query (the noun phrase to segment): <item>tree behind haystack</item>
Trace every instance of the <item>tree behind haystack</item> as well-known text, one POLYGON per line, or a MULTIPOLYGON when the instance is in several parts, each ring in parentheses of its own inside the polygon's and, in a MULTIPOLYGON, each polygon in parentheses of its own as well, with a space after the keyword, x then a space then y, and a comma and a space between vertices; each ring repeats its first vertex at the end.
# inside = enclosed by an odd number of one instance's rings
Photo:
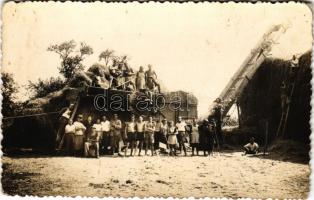
POLYGON ((82 62, 85 58, 86 55, 90 55, 93 54, 93 49, 89 46, 82 42, 80 44, 79 50, 75 50, 76 46, 77 46, 74 40, 69 40, 71 41, 64 42, 60 44, 57 44, 49 46, 47 50, 50 51, 57 53, 60 56, 61 60, 61 66, 59 67, 59 71, 66 79, 66 80, 70 79, 74 75, 76 71, 80 70, 84 70, 84 66, 82 62))
POLYGON ((2 102, 2 112, 3 116, 9 116, 13 115, 14 112, 17 106, 17 105, 15 102, 16 98, 16 94, 18 90, 18 87, 16 82, 14 81, 13 74, 4 72, 2 72, 2 85, 1 90, 3 99, 2 102))

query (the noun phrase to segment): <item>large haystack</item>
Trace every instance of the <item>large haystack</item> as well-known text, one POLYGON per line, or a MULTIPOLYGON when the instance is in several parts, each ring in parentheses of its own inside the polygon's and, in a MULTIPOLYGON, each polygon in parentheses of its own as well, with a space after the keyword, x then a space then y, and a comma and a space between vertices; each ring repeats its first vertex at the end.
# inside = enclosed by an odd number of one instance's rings
MULTIPOLYGON (((70 104, 77 102, 79 96, 80 101, 75 115, 83 113, 85 116, 90 115, 95 119, 105 115, 110 118, 115 113, 117 113, 123 121, 128 120, 131 114, 149 116, 147 115, 152 115, 156 118, 170 117, 169 120, 176 120, 177 116, 171 115, 165 115, 162 113, 175 113, 167 108, 162 111, 152 109, 151 111, 140 111, 136 109, 137 97, 145 94, 137 92, 131 92, 116 90, 108 90, 98 87, 94 87, 86 86, 86 84, 80 84, 80 80, 84 81, 85 79, 81 79, 82 75, 78 77, 80 78, 75 80, 61 90, 52 93, 44 97, 31 100, 25 103, 25 108, 19 112, 22 115, 37 115, 34 116, 12 119, 3 122, 12 124, 3 131, 4 137, 2 143, 5 148, 15 147, 20 148, 32 148, 44 150, 52 150, 54 147, 54 143, 58 126, 58 118, 62 115, 60 111, 70 104), (105 92, 108 97, 107 105, 111 102, 110 97, 117 94, 123 97, 123 111, 103 110, 96 109, 94 103, 96 95, 104 94, 105 92)), ((187 102, 186 97, 188 93, 180 91, 175 93, 183 99, 186 99, 183 103, 185 107, 189 107, 193 114, 193 117, 197 117, 197 101, 195 97, 189 93, 189 97, 192 101, 187 102)), ((167 92, 158 95, 165 97, 166 103, 164 104, 169 105, 169 97, 171 93, 167 92)), ((186 113, 180 113, 185 117, 186 113)))
MULTIPOLYGON (((264 61, 248 84, 239 98, 239 102, 242 114, 241 117, 242 126, 247 128, 249 127, 257 130, 257 135, 263 143, 265 135, 264 120, 269 121, 269 132, 271 140, 275 137, 281 116, 281 90, 280 88, 283 81, 287 81, 289 78, 290 62, 278 59, 269 59, 264 61)), ((290 139, 297 140, 302 142, 309 143, 310 127, 309 123, 311 107, 310 105, 311 93, 311 86, 310 81, 312 77, 311 74, 311 52, 308 52, 301 56, 299 62, 299 69, 296 75, 296 83, 290 105, 290 109, 286 129, 285 138, 290 139)))

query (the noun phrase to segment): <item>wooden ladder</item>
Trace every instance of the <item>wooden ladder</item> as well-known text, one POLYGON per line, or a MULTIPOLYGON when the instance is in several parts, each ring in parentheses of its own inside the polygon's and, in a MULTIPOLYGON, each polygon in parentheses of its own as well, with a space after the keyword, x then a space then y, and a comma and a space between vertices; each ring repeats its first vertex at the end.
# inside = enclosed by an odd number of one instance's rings
POLYGON ((277 137, 284 137, 285 132, 290 110, 291 101, 294 91, 297 80, 298 70, 295 75, 295 79, 292 86, 288 99, 288 104, 285 110, 282 111, 282 113, 279 125, 277 129, 276 136, 277 137))
MULTIPOLYGON (((76 101, 75 102, 74 108, 71 114, 70 119, 73 121, 74 118, 78 108, 80 101, 80 96, 78 96, 76 101)), ((58 146, 59 151, 62 147, 64 142, 65 136, 65 134, 63 134, 62 138, 58 146)))

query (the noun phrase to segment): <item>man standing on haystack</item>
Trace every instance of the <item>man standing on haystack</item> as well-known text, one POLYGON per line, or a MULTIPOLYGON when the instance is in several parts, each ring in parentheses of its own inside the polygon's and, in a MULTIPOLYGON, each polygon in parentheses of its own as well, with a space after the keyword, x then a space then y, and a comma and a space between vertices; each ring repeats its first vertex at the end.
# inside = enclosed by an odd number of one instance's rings
POLYGON ((147 87, 149 90, 154 91, 155 87, 159 88, 158 89, 159 94, 161 92, 159 83, 157 81, 157 76, 156 72, 152 69, 152 65, 149 64, 148 66, 148 70, 145 73, 146 77, 146 81, 147 87))

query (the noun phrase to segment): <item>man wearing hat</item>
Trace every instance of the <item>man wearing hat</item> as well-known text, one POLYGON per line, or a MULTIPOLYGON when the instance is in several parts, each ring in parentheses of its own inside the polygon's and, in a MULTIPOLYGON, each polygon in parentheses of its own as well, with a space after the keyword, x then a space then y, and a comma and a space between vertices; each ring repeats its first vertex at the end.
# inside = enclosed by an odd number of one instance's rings
POLYGON ((216 123, 216 133, 218 137, 219 141, 220 145, 221 144, 223 143, 222 130, 222 123, 223 109, 222 100, 219 98, 217 98, 214 102, 215 104, 213 110, 213 116, 216 123))
POLYGON ((200 147, 203 151, 204 152, 204 156, 210 155, 213 149, 214 141, 215 122, 212 117, 213 116, 209 116, 209 119, 205 119, 199 127, 199 137, 200 147))

